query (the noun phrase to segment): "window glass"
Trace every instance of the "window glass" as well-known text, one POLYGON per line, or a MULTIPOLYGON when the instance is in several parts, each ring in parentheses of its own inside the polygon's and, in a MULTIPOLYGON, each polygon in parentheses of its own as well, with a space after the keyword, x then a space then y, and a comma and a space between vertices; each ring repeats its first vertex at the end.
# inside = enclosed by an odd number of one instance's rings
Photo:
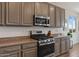
POLYGON ((69 16, 68 19, 68 23, 69 31, 71 31, 75 32, 76 28, 76 17, 74 16, 69 16))

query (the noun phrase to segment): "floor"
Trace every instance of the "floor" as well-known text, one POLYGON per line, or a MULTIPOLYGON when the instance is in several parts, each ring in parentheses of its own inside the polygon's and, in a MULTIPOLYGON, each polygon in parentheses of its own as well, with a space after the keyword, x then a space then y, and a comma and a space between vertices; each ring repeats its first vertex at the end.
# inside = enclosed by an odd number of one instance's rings
POLYGON ((70 49, 69 53, 64 54, 59 57, 79 57, 79 43, 77 44, 75 44, 72 49, 70 49))
POLYGON ((77 44, 75 44, 71 50, 70 48, 69 57, 79 57, 79 43, 77 44))

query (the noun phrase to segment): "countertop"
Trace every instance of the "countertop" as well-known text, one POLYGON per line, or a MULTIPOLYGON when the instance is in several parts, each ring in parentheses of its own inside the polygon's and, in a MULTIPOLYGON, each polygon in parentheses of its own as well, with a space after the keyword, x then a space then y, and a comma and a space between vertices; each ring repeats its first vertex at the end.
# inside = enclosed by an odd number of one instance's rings
POLYGON ((8 46, 15 45, 25 44, 37 42, 37 40, 35 40, 29 37, 24 37, 26 36, 22 37, 16 37, 4 38, 0 38, 0 47, 8 46))
POLYGON ((60 35, 61 36, 53 37, 54 38, 59 38, 68 37, 70 36, 66 36, 60 35))
MULTIPOLYGON (((14 45, 18 45, 23 44, 34 43, 38 41, 36 40, 35 40, 29 37, 25 36, 22 36, 18 37, 12 37, 0 38, 0 47, 9 46, 14 45)), ((52 37, 54 38, 58 38, 67 37, 69 36, 58 36, 56 37, 52 37)))

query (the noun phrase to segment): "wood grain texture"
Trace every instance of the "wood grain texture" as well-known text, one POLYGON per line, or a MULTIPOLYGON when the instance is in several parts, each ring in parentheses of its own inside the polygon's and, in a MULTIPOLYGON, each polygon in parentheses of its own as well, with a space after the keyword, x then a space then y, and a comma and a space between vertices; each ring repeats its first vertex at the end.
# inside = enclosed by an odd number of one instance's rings
POLYGON ((6 5, 6 25, 20 25, 21 15, 21 3, 19 2, 7 2, 6 5))
POLYGON ((47 3, 37 2, 35 4, 35 15, 44 16, 48 16, 48 4, 47 3))
POLYGON ((12 37, 8 38, 10 37, 6 38, 0 38, 0 57, 20 57, 18 56, 23 57, 21 56, 27 57, 25 56, 30 57, 35 57, 37 54, 37 41, 28 37, 24 36, 20 36, 22 37, 12 37))
POLYGON ((22 5, 22 25, 31 26, 33 26, 33 21, 34 9, 34 3, 32 2, 23 2, 22 5))
POLYGON ((22 44, 26 44, 36 42, 38 41, 30 38, 30 37, 23 36, 19 37, 21 36, 17 37, 12 37, 4 38, 0 38, 0 47, 6 46, 17 45, 22 44))
POLYGON ((31 48, 23 50, 22 49, 23 53, 23 57, 36 57, 37 55, 37 47, 32 47, 34 48, 31 48))
POLYGON ((49 3, 49 11, 50 21, 49 22, 52 27, 55 27, 55 14, 56 10, 55 12, 55 6, 54 5, 50 5, 49 3))
POLYGON ((0 25, 4 25, 5 24, 5 20, 4 22, 5 18, 5 3, 4 2, 0 2, 0 25))
POLYGON ((61 11, 59 7, 56 7, 56 27, 60 28, 61 27, 61 23, 60 12, 61 11))

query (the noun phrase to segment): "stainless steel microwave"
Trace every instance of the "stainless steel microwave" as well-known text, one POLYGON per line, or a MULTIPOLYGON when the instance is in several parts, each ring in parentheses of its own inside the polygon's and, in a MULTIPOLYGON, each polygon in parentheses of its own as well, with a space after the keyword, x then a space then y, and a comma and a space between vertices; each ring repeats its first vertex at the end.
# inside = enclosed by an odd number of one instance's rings
POLYGON ((50 17, 40 16, 35 16, 34 14, 33 19, 33 25, 36 26, 50 26, 49 21, 50 17))

